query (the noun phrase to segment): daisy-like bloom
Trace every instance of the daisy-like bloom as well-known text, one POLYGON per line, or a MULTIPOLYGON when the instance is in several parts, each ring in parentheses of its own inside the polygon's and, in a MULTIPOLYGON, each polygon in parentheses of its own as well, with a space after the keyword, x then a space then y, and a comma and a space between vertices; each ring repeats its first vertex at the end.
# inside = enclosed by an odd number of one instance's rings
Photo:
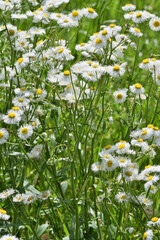
POLYGON ((84 72, 81 74, 82 78, 83 78, 87 81, 93 81, 94 82, 99 80, 97 79, 99 79, 101 75, 99 76, 100 75, 95 73, 97 72, 93 71, 87 71, 89 72, 84 72))
POLYGON ((130 33, 137 37, 140 37, 144 34, 142 33, 141 33, 140 29, 135 27, 131 27, 129 30, 130 33))
POLYGON ((151 206, 152 205, 152 201, 149 199, 144 196, 146 195, 142 195, 138 196, 138 199, 141 204, 145 204, 147 206, 151 206))
POLYGON ((119 192, 119 193, 115 195, 115 197, 116 201, 120 203, 127 202, 128 201, 128 197, 126 193, 124 192, 119 192))
POLYGON ((18 238, 12 235, 3 235, 0 239, 1 240, 20 240, 18 238))
POLYGON ((126 100, 127 94, 128 89, 119 89, 119 90, 114 92, 113 94, 114 98, 117 103, 122 103, 126 100))
POLYGON ((18 130, 18 135, 21 139, 25 140, 29 138, 33 133, 33 129, 31 125, 28 124, 26 125, 21 126, 18 130))
POLYGON ((132 14, 132 18, 133 22, 137 23, 141 23, 148 20, 151 16, 150 13, 144 10, 145 11, 135 11, 133 15, 132 14))
POLYGON ((131 145, 140 147, 142 150, 143 151, 148 150, 149 146, 148 148, 148 143, 143 141, 143 139, 139 138, 137 139, 132 139, 131 141, 131 145))
POLYGON ((13 198, 13 202, 22 202, 25 195, 26 194, 16 194, 13 198))
POLYGON ((26 14, 11 14, 12 19, 27 19, 27 18, 26 14))
POLYGON ((7 115, 3 115, 2 118, 5 123, 10 124, 16 124, 20 122, 21 120, 21 118, 20 113, 19 115, 16 111, 12 110, 9 110, 7 115))
POLYGON ((0 32, 5 30, 7 28, 3 25, 1 26, 0 27, 0 32))
POLYGON ((122 174, 124 178, 128 181, 133 181, 137 178, 138 174, 138 170, 136 168, 132 168, 128 166, 129 167, 123 168, 122 174))
POLYGON ((76 75, 71 73, 69 70, 65 70, 65 71, 59 74, 58 77, 58 85, 62 86, 66 86, 71 84, 73 80, 74 83, 77 79, 76 75))
POLYGON ((83 10, 73 10, 72 13, 69 14, 69 17, 73 19, 71 20, 77 21, 78 20, 79 21, 83 16, 83 10))
POLYGON ((7 220, 10 218, 10 215, 7 215, 7 212, 5 210, 1 209, 0 210, 0 219, 7 220))
POLYGON ((151 63, 150 58, 145 58, 147 59, 143 59, 143 60, 139 65, 140 68, 143 69, 148 69, 154 66, 151 65, 151 63))
POLYGON ((51 193, 48 189, 47 191, 40 193, 37 197, 43 200, 44 200, 48 199, 51 194, 51 193))
POLYGON ((114 169, 118 167, 118 163, 117 159, 111 156, 112 155, 107 155, 103 158, 103 162, 102 163, 105 169, 105 170, 109 171, 113 171, 114 169))
POLYGON ((24 204, 29 204, 35 201, 37 197, 37 195, 33 193, 29 192, 30 193, 24 194, 23 201, 24 204))
POLYGON ((142 239, 145 240, 152 240, 154 236, 153 233, 153 231, 149 229, 149 230, 146 231, 143 235, 142 239))
POLYGON ((9 138, 9 134, 7 130, 5 128, 1 128, 0 131, 0 144, 2 144, 6 142, 7 142, 8 138, 9 138))
POLYGON ((148 191, 153 194, 155 194, 157 191, 157 187, 153 185, 151 185, 151 186, 147 184, 147 186, 145 183, 144 187, 146 192, 148 192, 148 191))
POLYGON ((36 159, 37 161, 40 157, 42 152, 43 146, 44 145, 40 144, 38 145, 37 145, 32 149, 30 153, 28 153, 28 156, 32 159, 36 159))
POLYGON ((36 96, 41 99, 44 99, 46 97, 47 93, 47 91, 45 90, 43 90, 39 88, 40 89, 36 89, 36 96))
POLYGON ((139 134, 140 139, 147 140, 152 138, 153 136, 153 132, 152 128, 147 128, 149 127, 145 128, 142 128, 141 132, 140 130, 140 136, 139 134))
POLYGON ((102 48, 106 46, 106 41, 101 37, 99 36, 95 38, 93 42, 93 46, 96 48, 102 48))
POLYGON ((57 47, 52 49, 53 54, 53 58, 57 60, 67 61, 75 59, 74 58, 74 56, 72 55, 70 50, 63 46, 59 46, 57 47))
POLYGON ((110 76, 115 77, 119 77, 123 75, 124 75, 125 71, 125 66, 126 68, 127 63, 122 63, 121 65, 107 66, 107 71, 110 76))
POLYGON ((15 97, 12 102, 13 102, 14 105, 18 107, 23 107, 21 108, 28 106, 30 102, 30 100, 22 96, 18 96, 20 97, 15 97))
POLYGON ((28 65, 29 63, 29 58, 25 57, 20 57, 22 58, 19 58, 15 64, 15 67, 18 69, 22 69, 28 65))
POLYGON ((33 37, 36 35, 42 35, 46 33, 45 30, 46 29, 33 27, 31 29, 30 27, 29 34, 33 37))
POLYGON ((134 11, 136 8, 136 6, 132 4, 129 3, 124 6, 122 8, 123 11, 134 11))
POLYGON ((124 18, 128 20, 132 19, 132 18, 134 14, 134 12, 132 11, 124 15, 124 18))
POLYGON ((136 94, 140 94, 144 93, 145 90, 140 83, 137 83, 129 87, 131 92, 136 94))
POLYGON ((150 226, 148 227, 153 226, 159 226, 160 224, 160 218, 156 217, 152 217, 151 221, 149 221, 147 222, 147 226, 150 226))
POLYGON ((128 153, 128 152, 130 149, 130 144, 128 142, 124 141, 121 141, 115 145, 117 154, 123 154, 128 153))
POLYGON ((14 193, 16 191, 12 188, 10 189, 5 190, 1 193, 0 194, 0 199, 4 199, 8 197, 14 193))
POLYGON ((12 40, 13 37, 14 39, 17 34, 17 27, 13 25, 9 24, 6 25, 8 31, 7 32, 12 40))
POLYGON ((160 137, 160 131, 158 127, 154 126, 152 128, 154 137, 157 138, 155 137, 160 137))
POLYGON ((20 115, 21 115, 25 112, 19 108, 21 107, 14 106, 13 105, 12 110, 20 115))
POLYGON ((83 10, 83 14, 86 18, 93 19, 97 17, 98 15, 93 8, 87 8, 83 10))
MULTIPOLYGON (((113 24, 111 24, 106 28, 108 29, 104 28, 104 30, 109 30, 111 34, 111 37, 116 36, 118 32, 120 32, 122 28, 121 26, 118 26, 112 23, 113 24)), ((110 42, 110 39, 109 40, 110 42)))
POLYGON ((57 22, 58 25, 63 28, 76 27, 78 26, 78 21, 74 20, 70 17, 69 16, 65 16, 60 18, 59 18, 57 22))
POLYGON ((160 31, 160 18, 155 16, 156 17, 151 18, 150 22, 149 20, 149 25, 152 30, 155 31, 160 31))
POLYGON ((97 163, 93 163, 91 167, 92 171, 95 172, 104 171, 105 169, 102 163, 96 162, 97 163))
POLYGON ((121 157, 117 157, 117 160, 119 164, 119 167, 122 168, 126 167, 131 164, 131 159, 125 158, 127 157, 119 156, 121 157))

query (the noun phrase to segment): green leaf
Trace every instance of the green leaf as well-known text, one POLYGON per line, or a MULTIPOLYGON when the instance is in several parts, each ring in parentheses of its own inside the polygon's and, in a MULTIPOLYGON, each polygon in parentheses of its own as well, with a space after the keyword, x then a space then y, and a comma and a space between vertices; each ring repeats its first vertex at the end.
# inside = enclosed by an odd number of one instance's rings
POLYGON ((48 228, 49 224, 45 223, 47 224, 44 224, 38 227, 37 232, 37 236, 39 237, 44 233, 47 228, 48 228))

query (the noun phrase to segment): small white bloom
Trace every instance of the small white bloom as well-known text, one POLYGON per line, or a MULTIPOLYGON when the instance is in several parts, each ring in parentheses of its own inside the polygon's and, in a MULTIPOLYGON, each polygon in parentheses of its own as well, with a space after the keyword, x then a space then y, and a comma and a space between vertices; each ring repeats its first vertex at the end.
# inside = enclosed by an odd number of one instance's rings
POLYGON ((18 135, 21 139, 25 140, 29 138, 33 133, 33 129, 32 126, 31 126, 28 124, 26 125, 21 126, 18 130, 18 135))

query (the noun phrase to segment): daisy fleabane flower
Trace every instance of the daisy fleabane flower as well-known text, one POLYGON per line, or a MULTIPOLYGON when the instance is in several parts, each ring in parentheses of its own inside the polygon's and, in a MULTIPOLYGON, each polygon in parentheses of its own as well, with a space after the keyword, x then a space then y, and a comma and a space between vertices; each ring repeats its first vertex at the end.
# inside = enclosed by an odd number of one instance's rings
POLYGON ((153 233, 153 231, 149 229, 148 231, 147 229, 146 233, 145 231, 142 238, 144 240, 152 240, 154 236, 153 233))
POLYGON ((20 240, 18 238, 12 235, 3 235, 0 239, 1 240, 20 240))
POLYGON ((128 197, 126 193, 124 192, 119 192, 119 193, 115 195, 115 197, 116 201, 120 203, 127 202, 128 201, 128 197))
POLYGON ((117 103, 122 103, 126 100, 127 94, 128 89, 119 89, 119 90, 114 92, 113 94, 114 98, 117 103))
POLYGON ((137 83, 129 87, 131 92, 136 94, 140 94, 144 93, 145 90, 140 83, 137 83))
POLYGON ((14 193, 15 191, 12 187, 11 189, 7 189, 5 190, 1 193, 0 194, 0 199, 4 199, 8 197, 14 193))
POLYGON ((1 209, 0 210, 0 219, 7 220, 10 218, 10 215, 7 215, 7 212, 5 210, 1 209))
POLYGON ((149 20, 149 25, 152 30, 155 31, 160 31, 160 18, 155 16, 156 17, 151 18, 150 22, 149 20))
POLYGON ((18 135, 21 139, 25 140, 29 138, 33 133, 33 127, 30 125, 29 124, 21 126, 18 130, 18 135))
POLYGON ((133 35, 137 37, 139 37, 143 36, 143 33, 141 33, 140 29, 135 27, 131 27, 129 30, 129 32, 133 35))
POLYGON ((122 8, 123 11, 134 11, 136 8, 136 6, 130 3, 129 3, 124 6, 122 8))
POLYGON ((149 221, 147 222, 147 226, 150 226, 148 227, 153 226, 159 226, 160 224, 160 218, 156 217, 152 217, 151 221, 149 221))
POLYGON ((9 139, 9 134, 7 130, 5 128, 1 128, 0 131, 0 144, 2 144, 6 142, 7 142, 8 137, 9 139))
POLYGON ((127 64, 126 62, 124 63, 123 63, 120 65, 116 64, 118 65, 111 66, 107 66, 107 71, 110 76, 115 77, 119 77, 123 75, 124 75, 125 71, 125 68, 127 64))

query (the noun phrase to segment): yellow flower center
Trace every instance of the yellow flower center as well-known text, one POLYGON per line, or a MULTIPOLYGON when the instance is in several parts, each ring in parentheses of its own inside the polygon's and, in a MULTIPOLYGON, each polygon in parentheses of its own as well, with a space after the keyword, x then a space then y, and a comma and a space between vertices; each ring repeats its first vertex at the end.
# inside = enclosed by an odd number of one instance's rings
POLYGON ((158 127, 153 127, 152 129, 156 131, 160 130, 159 129, 158 127))
POLYGON ((133 5, 129 3, 124 6, 129 6, 133 5))
POLYGON ((85 46, 85 43, 83 42, 79 45, 81 46, 85 46))
POLYGON ((87 61, 87 64, 91 65, 92 63, 92 61, 87 61))
POLYGON ((42 14, 47 18, 48 18, 48 15, 46 13, 42 14))
POLYGON ((70 21, 68 19, 64 19, 63 21, 64 23, 68 23, 70 21))
POLYGON ((118 98, 116 99, 122 99, 122 94, 120 93, 119 94, 118 93, 116 97, 118 98))
POLYGON ((61 14, 58 14, 55 16, 60 18, 61 16, 61 14))
POLYGON ((125 144, 122 144, 118 146, 118 149, 122 149, 125 148, 125 144))
POLYGON ((9 113, 8 116, 10 118, 15 118, 16 116, 16 114, 14 113, 9 113))
POLYGON ((124 163, 127 161, 124 159, 120 159, 119 162, 124 163))
POLYGON ((25 87, 20 88, 21 91, 25 91, 26 90, 25 87))
POLYGON ((96 44, 99 44, 103 41, 101 39, 97 38, 96 40, 96 44))
POLYGON ((157 79, 160 80, 160 75, 157 75, 157 79))
POLYGON ((147 181, 149 181, 153 179, 153 176, 151 176, 147 178, 147 181))
POLYGON ((151 61, 156 61, 158 59, 154 58, 151 58, 151 61))
POLYGON ((108 168, 109 167, 112 167, 113 163, 110 159, 107 163, 108 168))
POLYGON ((148 124, 147 128, 148 127, 149 128, 153 128, 153 124, 148 124))
POLYGON ((45 193, 41 196, 44 198, 45 198, 49 195, 46 193, 45 193))
POLYGON ((138 83, 136 83, 135 86, 136 89, 141 89, 142 87, 142 85, 138 83))
POLYGON ((58 53, 62 53, 64 50, 64 48, 62 48, 58 50, 58 53))
POLYGON ((34 199, 34 197, 30 197, 26 200, 29 201, 30 201, 34 199))
POLYGON ((107 150, 111 148, 111 145, 106 145, 108 146, 105 146, 106 151, 107 150))
POLYGON ((20 46, 22 46, 22 48, 25 44, 25 42, 23 40, 21 43, 20 41, 20 46))
POLYGON ((143 139, 139 138, 137 141, 139 142, 143 142, 143 139))
POLYGON ((141 62, 143 62, 143 64, 145 64, 149 63, 149 59, 145 59, 141 62))
POLYGON ((15 33, 16 32, 12 29, 11 29, 8 31, 10 36, 13 36, 15 33))
POLYGON ((41 95, 43 91, 41 89, 37 89, 36 91, 38 95, 41 95))
POLYGON ((133 29, 138 33, 140 33, 140 29, 136 28, 133 29))
POLYGON ((88 12, 90 13, 94 13, 94 9, 92 8, 88 8, 88 12))
POLYGON ((23 98, 19 98, 18 101, 19 102, 24 102, 24 99, 23 98))
POLYGON ((151 186, 150 189, 153 190, 155 189, 154 186, 151 186))
POLYGON ((21 109, 18 107, 12 107, 12 110, 17 111, 21 109))
POLYGON ((87 73, 88 76, 93 76, 93 74, 91 73, 87 73))
POLYGON ((142 199, 144 203, 148 203, 148 200, 145 198, 142 199))
POLYGON ((143 130, 142 133, 142 135, 146 135, 147 134, 147 130, 143 130))
POLYGON ((79 15, 79 12, 77 11, 73 11, 72 14, 73 17, 75 17, 79 15))
POLYGON ((154 27, 159 27, 160 26, 160 22, 157 20, 153 22, 154 27))
POLYGON ((105 154, 103 157, 106 158, 110 158, 110 155, 105 154))
POLYGON ((0 213, 5 214, 7 213, 5 210, 1 209, 0 208, 0 213))
POLYGON ((22 128, 21 133, 23 134, 27 134, 28 133, 28 129, 26 128, 22 128))
POLYGON ((129 177, 132 176, 132 172, 128 171, 127 172, 126 170, 125 175, 129 177))
POLYGON ((19 58, 18 61, 19 65, 20 64, 25 60, 23 58, 19 58))
POLYGON ((111 28, 113 28, 117 25, 113 24, 110 24, 109 27, 111 28))
POLYGON ((147 234, 146 231, 143 235, 143 239, 146 239, 147 238, 147 234))
POLYGON ((92 90, 96 90, 96 87, 91 86, 90 90, 91 89, 92 90))
POLYGON ((136 18, 141 18, 142 17, 142 13, 137 13, 136 16, 136 18))
POLYGON ((134 13, 135 12, 130 12, 129 15, 133 15, 134 13))
POLYGON ((121 201, 122 200, 126 199, 126 195, 121 195, 123 196, 120 196, 121 201))
POLYGON ((4 134, 3 132, 0 132, 0 139, 3 138, 4 134))
POLYGON ((42 40, 41 40, 37 42, 36 45, 38 45, 44 41, 42 40))
POLYGON ((62 73, 66 76, 69 76, 70 75, 70 71, 67 70, 62 73))
POLYGON ((102 33, 102 35, 107 35, 108 33, 108 31, 107 30, 103 30, 102 33))
POLYGON ((114 71, 119 71, 120 69, 121 68, 117 65, 116 64, 113 68, 114 71))
POLYGON ((150 220, 153 222, 157 222, 158 221, 158 217, 154 217, 150 220))
POLYGON ((30 123, 32 124, 31 125, 34 127, 38 126, 36 125, 38 124, 34 121, 30 123))
POLYGON ((43 7, 41 7, 37 9, 39 11, 43 10, 43 7))
POLYGON ((38 15, 39 13, 35 11, 34 10, 33 14, 38 15))
POLYGON ((148 165, 144 167, 146 168, 145 169, 149 168, 153 165, 148 165))
POLYGON ((99 66, 96 64, 95 63, 92 67, 94 68, 98 68, 99 66))
POLYGON ((68 91, 72 86, 73 85, 69 85, 65 88, 67 88, 68 91))

